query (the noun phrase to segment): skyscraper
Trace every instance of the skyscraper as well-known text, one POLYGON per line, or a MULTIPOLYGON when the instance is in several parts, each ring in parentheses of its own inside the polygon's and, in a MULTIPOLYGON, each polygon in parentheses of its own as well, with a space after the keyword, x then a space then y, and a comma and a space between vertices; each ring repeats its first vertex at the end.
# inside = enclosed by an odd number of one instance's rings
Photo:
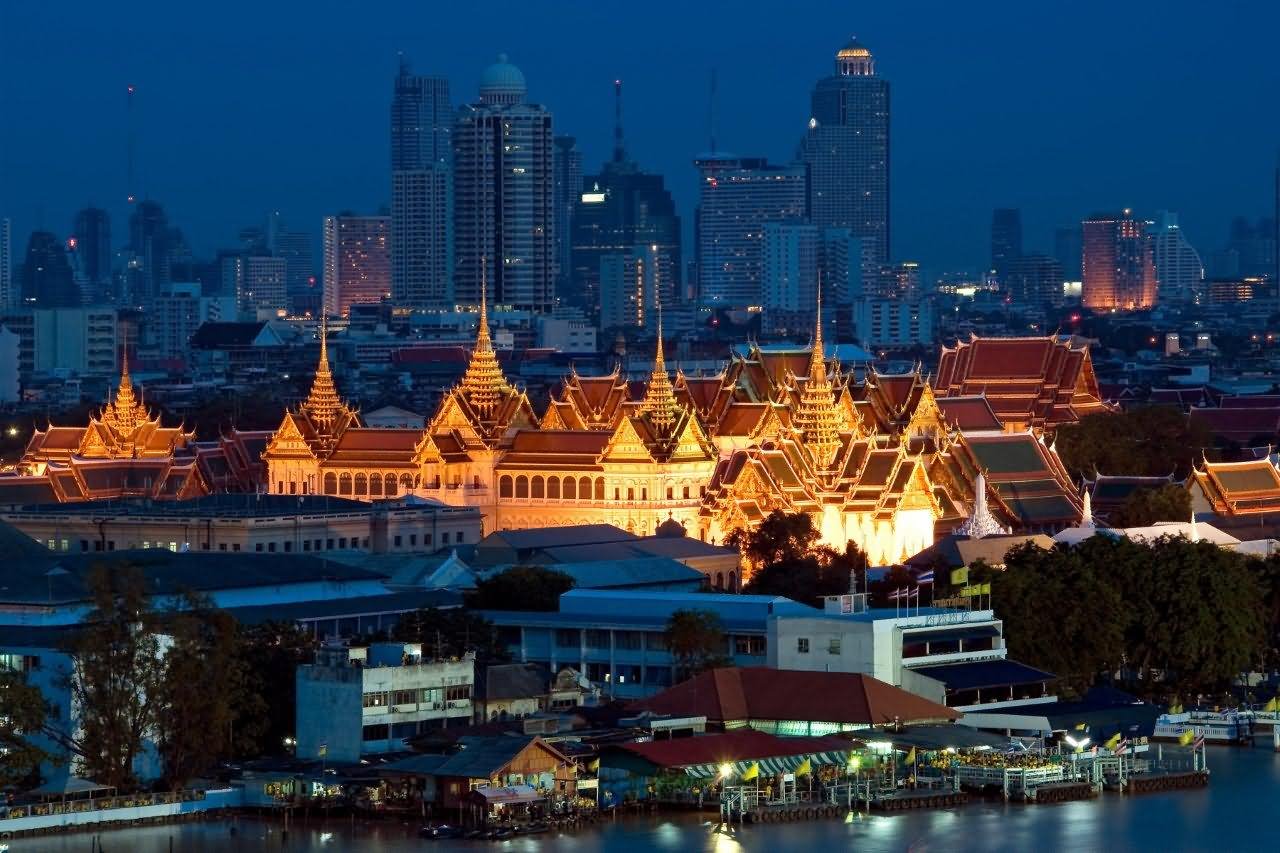
POLYGON ((1055 230, 1054 255, 1061 265, 1066 280, 1079 281, 1082 274, 1082 228, 1080 224, 1059 227, 1055 230))
POLYGON ((1028 308, 1040 308, 1047 305, 1058 306, 1063 302, 1064 273, 1061 265, 1055 258, 1039 253, 1019 254, 1003 263, 1004 274, 999 280, 1004 291, 1015 305, 1028 308))
POLYGON ((381 302, 391 294, 391 261, 389 244, 390 216, 359 216, 345 214, 324 218, 324 256, 323 309, 326 315, 349 315, 351 305, 381 302))
POLYGON ((164 209, 157 201, 145 200, 136 205, 130 219, 130 233, 129 256, 127 268, 129 289, 128 300, 137 305, 144 305, 166 285, 171 282, 171 264, 181 242, 181 234, 169 225, 164 209))
MULTIPOLYGON (((574 137, 562 135, 554 137, 553 176, 554 231, 557 293, 561 300, 581 295, 571 290, 572 273, 573 225, 575 209, 583 188, 583 157, 574 137)), ((572 299, 576 303, 581 303, 581 299, 572 299)))
POLYGON ((111 278, 112 268, 112 254, 110 216, 106 210, 91 205, 78 212, 75 217, 72 234, 76 242, 76 252, 80 262, 80 272, 88 283, 96 288, 108 284, 111 278))
POLYGON ((277 227, 269 230, 268 238, 271 254, 284 260, 286 265, 285 277, 288 311, 296 313, 305 313, 309 310, 318 311, 318 297, 312 298, 317 293, 314 258, 310 233, 277 227))
POLYGON ((22 299, 26 304, 41 308, 75 307, 81 305, 80 292, 76 284, 65 246, 52 232, 36 231, 30 235, 22 270, 22 299))
MULTIPOLYGON (((787 333, 812 329, 815 317, 818 279, 822 245, 818 226, 797 220, 766 223, 764 227, 762 289, 763 327, 766 332, 787 333)), ((832 301, 827 301, 829 317, 831 313, 832 301)))
POLYGON ((608 299, 613 305, 619 302, 617 295, 604 295, 601 274, 603 259, 611 254, 620 253, 642 257, 655 251, 666 259, 655 265, 661 280, 657 285, 664 303, 670 305, 676 297, 682 265, 681 226, 674 202, 661 175, 644 172, 627 153, 621 123, 621 81, 615 81, 616 104, 613 155, 598 172, 582 181, 582 191, 576 195, 571 238, 571 275, 573 299, 591 315, 608 299))
POLYGON ((700 301, 713 307, 742 308, 760 306, 762 297, 764 227, 769 222, 801 221, 805 215, 806 203, 805 169, 802 165, 771 166, 762 158, 741 158, 728 154, 709 154, 694 161, 701 174, 701 192, 696 224, 697 262, 700 301))
POLYGON ((1157 295, 1160 302, 1189 303, 1197 300, 1200 295, 1204 277, 1204 266, 1198 253, 1188 240, 1178 224, 1177 214, 1160 210, 1148 236, 1151 243, 1156 280, 1157 295))
POLYGON ((452 304, 453 268, 451 142, 454 117, 446 78, 412 75, 407 62, 402 59, 394 87, 390 118, 391 138, 392 198, 390 242, 391 256, 391 295, 396 304, 405 307, 443 309, 452 304))
POLYGON ((11 223, 8 218, 0 218, 0 309, 6 309, 12 306, 17 300, 17 295, 14 291, 12 272, 12 256, 11 223))
POLYGON ((223 258, 223 293, 235 295, 237 311, 243 316, 255 319, 264 316, 271 316, 288 308, 287 287, 287 262, 285 258, 255 255, 237 255, 223 258))
POLYGON ((656 245, 637 245, 627 249, 609 253, 599 257, 600 307, 599 329, 619 327, 655 329, 657 325, 660 305, 669 303, 672 297, 671 288, 675 273, 671 268, 672 257, 656 245))
POLYGON ((1156 281, 1151 243, 1146 238, 1144 222, 1133 217, 1131 210, 1127 209, 1118 214, 1096 214, 1082 222, 1082 305, 1097 310, 1139 310, 1154 307, 1156 300, 1156 281))
POLYGON ((1022 230, 1020 210, 1013 208, 1000 208, 993 212, 991 228, 991 253, 990 270, 995 273, 997 279, 1003 286, 1010 261, 1022 255, 1022 230))
POLYGON ((811 116, 798 154, 809 170, 809 214, 812 222, 821 228, 841 227, 850 229, 853 236, 867 238, 877 263, 886 263, 890 256, 890 205, 889 184, 890 94, 888 81, 876 75, 874 59, 870 51, 854 38, 835 54, 835 74, 818 81, 811 95, 811 116))
POLYGON ((479 306, 482 282, 486 282, 491 303, 537 313, 549 313, 554 300, 555 266, 553 151, 552 115, 544 107, 527 103, 525 76, 502 55, 481 76, 479 101, 460 108, 454 128, 454 193, 455 301, 466 306, 479 306))

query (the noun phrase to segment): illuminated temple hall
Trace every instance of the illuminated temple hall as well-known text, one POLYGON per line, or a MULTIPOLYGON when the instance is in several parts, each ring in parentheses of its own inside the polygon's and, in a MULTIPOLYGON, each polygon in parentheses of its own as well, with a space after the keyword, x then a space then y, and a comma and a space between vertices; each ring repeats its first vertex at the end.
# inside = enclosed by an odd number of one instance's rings
POLYGON ((0 504, 45 504, 128 497, 167 499, 192 498, 215 492, 254 491, 261 478, 259 458, 268 433, 233 431, 215 441, 197 442, 185 427, 163 427, 158 416, 149 411, 134 387, 125 360, 117 392, 85 426, 50 426, 35 432, 15 469, 0 474, 0 504))

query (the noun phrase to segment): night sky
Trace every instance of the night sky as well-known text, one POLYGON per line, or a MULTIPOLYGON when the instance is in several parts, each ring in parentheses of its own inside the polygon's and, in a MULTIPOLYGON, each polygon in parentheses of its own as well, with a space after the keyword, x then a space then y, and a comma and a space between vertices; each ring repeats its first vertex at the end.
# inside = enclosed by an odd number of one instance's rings
POLYGON ((345 209, 371 213, 389 200, 387 112, 399 50, 409 56, 416 72, 448 75, 456 104, 475 99, 478 74, 503 51, 526 73, 532 99, 553 109, 556 131, 577 136, 589 171, 611 152, 613 78, 625 80, 627 146, 643 167, 665 173, 686 222, 691 222, 696 182, 690 159, 708 146, 707 97, 710 68, 719 71, 719 143, 726 150, 787 161, 804 129, 812 83, 831 71, 834 51, 853 33, 876 53, 878 72, 892 81, 893 252, 897 259, 921 259, 931 272, 985 265, 992 207, 1021 206, 1028 248, 1052 249, 1052 230, 1096 209, 1130 206, 1149 216, 1161 207, 1179 212, 1186 234, 1203 253, 1222 245, 1232 215, 1270 215, 1280 126, 1280 2, 1118 2, 678 3, 499 2, 121 3, 0 1, 0 215, 12 217, 19 259, 29 230, 41 225, 66 235, 75 210, 91 201, 111 208, 117 244, 125 237, 125 85, 137 85, 139 190, 162 203, 200 254, 234 243, 237 230, 279 208, 290 226, 319 234, 321 216, 345 209))

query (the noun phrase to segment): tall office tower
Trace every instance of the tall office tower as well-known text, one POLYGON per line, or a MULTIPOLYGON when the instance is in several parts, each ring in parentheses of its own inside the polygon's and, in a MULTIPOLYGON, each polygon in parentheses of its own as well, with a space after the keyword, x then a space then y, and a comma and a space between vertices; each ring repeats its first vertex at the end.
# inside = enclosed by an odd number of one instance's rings
POLYGON ((811 118, 798 152, 809 171, 809 217, 819 228, 848 227, 854 236, 869 239, 877 263, 887 263, 890 256, 890 206, 889 183, 890 95, 888 81, 876 75, 873 54, 854 38, 836 53, 835 74, 819 81, 811 94, 811 118))
POLYGON ((470 306, 479 306, 482 282, 486 285, 490 303, 537 313, 549 313, 554 302, 555 258, 552 114, 542 106, 526 103, 527 90, 524 75, 502 55, 481 76, 479 101, 459 109, 454 129, 454 226, 455 302, 470 306))
POLYGON ((181 234, 170 226, 162 206, 157 202, 146 200, 137 204, 130 218, 130 243, 128 249, 128 301, 136 305, 146 305, 149 300, 171 281, 171 264, 181 241, 181 234))
POLYGON ((759 307, 762 296, 764 226, 768 223, 803 220, 806 208, 806 173, 803 165, 771 166, 762 158, 741 158, 727 154, 709 154, 698 158, 695 163, 701 174, 700 201, 695 228, 700 301, 705 305, 728 308, 759 307))
POLYGON ((1005 262, 1004 275, 999 281, 1014 305, 1029 308, 1041 308, 1045 306, 1057 306, 1062 304, 1064 275, 1062 267, 1056 258, 1041 253, 1020 254, 1005 262))
POLYGON ((818 227, 802 221, 770 222, 764 225, 762 285, 762 325, 767 333, 789 334, 803 330, 812 330, 816 313, 817 290, 822 246, 818 227))
POLYGON ((622 327, 656 329, 660 304, 670 304, 674 296, 675 273, 672 256, 657 244, 640 244, 625 250, 614 251, 599 257, 600 305, 599 329, 622 328, 622 327))
POLYGON ((1232 220, 1229 240, 1226 251, 1236 266, 1234 273, 1246 277, 1257 277, 1271 274, 1275 267, 1277 255, 1276 234, 1276 225, 1270 217, 1261 217, 1254 224, 1241 215, 1232 220))
POLYGON ((395 171, 392 176, 391 240, 391 294, 395 305, 408 308, 444 310, 453 304, 453 247, 452 176, 444 163, 428 168, 395 171))
POLYGON ((1080 281, 1082 273, 1082 226, 1076 225, 1059 227, 1055 230, 1054 247, 1054 256, 1062 266, 1065 280, 1074 281, 1080 281))
POLYGON ((573 224, 576 205, 583 190, 583 157, 574 137, 563 135, 554 137, 553 166, 554 250, 556 265, 556 292, 561 301, 569 299, 576 304, 581 303, 571 285, 572 279, 573 224))
POLYGON ((665 304, 671 305, 679 292, 679 278, 683 267, 681 225, 674 202, 661 175, 644 172, 627 154, 621 124, 621 82, 615 80, 616 112, 613 155, 595 175, 588 176, 583 183, 583 191, 576 196, 571 239, 571 280, 575 303, 592 316, 605 299, 601 282, 601 260, 610 254, 630 251, 633 246, 651 246, 670 262, 662 267, 665 277, 661 288, 665 304))
POLYGON ((1144 222, 1133 217, 1131 210, 1127 209, 1118 214, 1097 214, 1082 222, 1082 305, 1097 310, 1140 310, 1154 307, 1156 300, 1156 283, 1152 246, 1146 238, 1144 222))
POLYGON ((443 77, 413 75, 407 60, 402 58, 394 85, 390 114, 391 172, 426 168, 442 162, 447 164, 451 156, 451 138, 454 116, 447 79, 443 77))
POLYGON ((832 305, 832 313, 838 321, 847 317, 847 310, 855 301, 863 296, 866 282, 873 279, 879 268, 874 263, 873 250, 869 241, 854 236, 845 228, 824 229, 821 235, 821 249, 820 268, 822 273, 824 305, 832 305))
POLYGON ((112 254, 110 217, 108 211, 90 205, 78 212, 75 217, 72 234, 76 242, 76 253, 80 263, 80 272, 88 283, 96 288, 108 284, 112 275, 112 254))
POLYGON ((22 299, 25 304, 40 308, 77 307, 81 304, 80 290, 75 282, 66 247, 53 233, 45 231, 36 231, 30 235, 22 269, 22 299))
MULTIPOLYGON (((223 294, 234 295, 237 309, 242 316, 255 319, 266 316, 272 316, 288 309, 287 284, 287 261, 283 258, 253 255, 236 255, 223 258, 223 294)), ((166 287, 165 293, 171 289, 166 287)))
POLYGON ((323 309, 326 315, 348 315, 353 304, 378 303, 389 297, 391 292, 391 261, 389 244, 390 216, 372 216, 338 215, 324 218, 323 276, 323 309))
POLYGON ((408 63, 402 59, 394 87, 390 114, 392 187, 390 246, 391 250, 391 295, 397 306, 419 309, 444 309, 452 304, 453 269, 451 140, 454 117, 447 78, 411 75, 408 63))
POLYGON ((305 232, 288 230, 282 227, 269 228, 268 238, 271 255, 285 260, 285 278, 288 309, 291 313, 304 314, 309 310, 318 312, 318 303, 310 305, 310 297, 319 293, 317 288, 311 234, 305 232))
POLYGON ((1199 255, 1179 227, 1177 214, 1161 210, 1148 237, 1151 243, 1156 280, 1157 295, 1160 302, 1187 303, 1195 302, 1200 295, 1205 275, 1204 266, 1199 255))
POLYGON ((993 212, 991 228, 991 253, 990 270, 995 273, 997 280, 1003 284, 1009 262, 1022 255, 1022 230, 1020 210, 1015 208, 1000 208, 993 212))
POLYGON ((0 310, 7 309, 15 304, 18 300, 18 294, 14 292, 12 270, 12 250, 11 223, 8 218, 0 218, 0 310))

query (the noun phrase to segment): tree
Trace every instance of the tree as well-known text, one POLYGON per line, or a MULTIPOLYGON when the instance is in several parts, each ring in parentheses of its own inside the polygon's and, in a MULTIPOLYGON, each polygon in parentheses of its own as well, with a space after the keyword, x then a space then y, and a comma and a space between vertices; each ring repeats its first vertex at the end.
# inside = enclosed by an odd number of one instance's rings
MULTIPOLYGON (((295 623, 271 621, 241 627, 238 652, 246 677, 246 699, 237 709, 234 730, 239 733, 256 733, 258 749, 268 755, 284 752, 285 739, 296 735, 296 667, 312 661, 316 644, 314 637, 295 623)), ((237 748, 245 745, 238 737, 237 748)))
POLYGON ((391 633, 397 641, 421 643, 425 656, 443 659, 460 658, 468 651, 475 652, 478 665, 507 662, 510 656, 494 625, 480 615, 463 608, 425 608, 402 616, 391 633))
MULTIPOLYGON (((165 628, 171 640, 165 655, 165 671, 157 712, 157 731, 166 780, 172 789, 180 788, 192 779, 205 774, 237 752, 235 722, 239 711, 252 699, 244 660, 240 653, 239 627, 231 615, 213 607, 209 599, 190 593, 181 596, 176 610, 166 616, 165 628)), ((261 724, 239 732, 243 751, 251 751, 261 724)))
POLYGON ((575 582, 572 577, 562 572, 538 566, 515 566, 492 576, 478 581, 476 591, 469 597, 468 606, 482 610, 506 610, 552 612, 558 611, 560 595, 574 587, 575 582))
POLYGON ((843 552, 819 543, 820 537, 809 515, 804 513, 786 514, 775 509, 755 530, 735 530, 726 540, 726 544, 737 547, 754 569, 744 591, 751 594, 783 596, 807 603, 819 603, 824 596, 847 593, 859 574, 866 571, 867 561, 865 555, 850 541, 843 552))
POLYGON ((49 712, 49 706, 39 688, 28 683, 23 673, 10 670, 0 670, 0 785, 6 786, 15 785, 33 777, 43 762, 51 760, 53 756, 31 740, 31 736, 44 730, 49 712))
POLYGON ((726 639, 719 616, 714 611, 681 609, 674 612, 667 623, 665 634, 667 647, 675 662, 676 680, 679 681, 709 669, 726 665, 728 661, 726 639))
POLYGON ((1118 509, 1108 519, 1108 524, 1113 527, 1125 528, 1150 526, 1161 521, 1187 521, 1191 515, 1191 504, 1190 493, 1185 487, 1175 484, 1170 484, 1157 488, 1140 488, 1132 492, 1118 509))
POLYGON ((814 528, 811 517, 804 513, 788 514, 775 509, 754 529, 736 529, 726 537, 725 544, 739 549, 748 562, 756 569, 779 563, 798 561, 811 551, 820 539, 819 531, 814 528))
POLYGON ((1097 473, 1117 475, 1158 476, 1171 474, 1186 477, 1206 446, 1211 445, 1211 437, 1203 425, 1192 422, 1179 408, 1166 406, 1145 406, 1126 412, 1092 414, 1073 424, 1062 425, 1056 432, 1055 442, 1063 463, 1075 478, 1092 477, 1097 473))
POLYGON ((101 784, 126 789, 136 785, 134 764, 148 737, 154 734, 166 668, 154 616, 149 607, 143 575, 135 565, 115 565, 95 566, 88 579, 93 607, 71 639, 68 650, 74 663, 66 682, 79 717, 77 731, 55 733, 59 740, 76 755, 84 773, 101 784))

